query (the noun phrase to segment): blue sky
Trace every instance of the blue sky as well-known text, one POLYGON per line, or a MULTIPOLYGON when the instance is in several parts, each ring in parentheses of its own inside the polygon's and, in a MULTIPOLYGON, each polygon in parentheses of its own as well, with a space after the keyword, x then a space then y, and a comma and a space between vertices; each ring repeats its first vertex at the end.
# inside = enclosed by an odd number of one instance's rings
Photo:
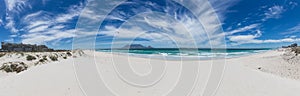
MULTIPOLYGON (((50 47, 58 49, 71 49, 73 37, 92 38, 96 36, 96 48, 120 47, 130 43, 141 43, 145 45, 150 45, 156 47, 174 47, 178 46, 185 47, 189 47, 195 44, 199 47, 208 47, 207 42, 211 40, 209 44, 216 44, 225 42, 227 47, 242 48, 248 47, 255 48, 274 48, 293 43, 300 43, 300 19, 298 14, 300 13, 300 2, 296 0, 207 0, 213 9, 212 11, 209 6, 198 7, 194 9, 190 9, 193 4, 182 5, 171 0, 130 0, 120 3, 110 2, 116 6, 109 10, 103 11, 107 7, 98 5, 95 2, 101 3, 101 1, 93 0, 4 0, 0 0, 0 41, 20 43, 39 44, 45 44, 50 47), (94 24, 99 25, 99 31, 95 32, 91 31, 88 26, 79 29, 75 29, 80 18, 90 18, 90 24, 102 17, 106 19, 100 24, 94 24), (214 18, 214 13, 212 16, 205 14, 206 11, 215 13, 218 19, 214 18), (108 11, 108 15, 97 15, 97 12, 104 12, 108 11), (199 11, 200 15, 195 15, 195 10, 199 11), (94 6, 94 9, 88 8, 86 6, 94 6), (212 23, 208 22, 219 22, 219 24, 212 23), (201 20, 196 18, 201 17, 201 20), (218 38, 224 39, 224 41, 219 39, 218 38)), ((195 2, 205 2, 206 0, 189 0, 195 2)), ((193 3, 197 6, 202 4, 193 3)))

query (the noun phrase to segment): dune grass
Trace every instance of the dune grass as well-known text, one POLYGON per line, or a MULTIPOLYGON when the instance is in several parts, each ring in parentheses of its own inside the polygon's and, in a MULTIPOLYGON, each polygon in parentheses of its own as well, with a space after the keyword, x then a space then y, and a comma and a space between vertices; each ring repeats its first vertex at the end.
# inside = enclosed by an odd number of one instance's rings
POLYGON ((29 61, 36 60, 37 58, 35 56, 29 55, 25 58, 29 61))
POLYGON ((297 57, 300 53, 300 47, 299 47, 292 48, 292 51, 295 52, 295 53, 297 57))
POLYGON ((2 57, 6 55, 5 53, 0 53, 0 57, 2 57))
POLYGON ((58 57, 56 56, 49 56, 49 58, 53 61, 58 61, 58 57))

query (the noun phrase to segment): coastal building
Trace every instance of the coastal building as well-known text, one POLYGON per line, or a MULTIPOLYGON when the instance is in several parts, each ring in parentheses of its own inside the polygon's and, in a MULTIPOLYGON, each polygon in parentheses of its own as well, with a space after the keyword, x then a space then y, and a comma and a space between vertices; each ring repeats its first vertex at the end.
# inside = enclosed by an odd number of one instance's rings
POLYGON ((43 45, 39 45, 33 44, 35 45, 27 44, 20 43, 20 44, 13 43, 9 43, 1 42, 1 49, 2 47, 1 51, 12 52, 45 52, 54 51, 53 49, 46 47, 48 46, 43 45))

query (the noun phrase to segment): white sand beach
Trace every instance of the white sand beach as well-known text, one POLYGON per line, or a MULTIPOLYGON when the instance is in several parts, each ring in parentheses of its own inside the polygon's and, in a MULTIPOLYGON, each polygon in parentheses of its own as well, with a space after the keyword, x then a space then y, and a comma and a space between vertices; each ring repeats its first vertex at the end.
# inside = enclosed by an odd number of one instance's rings
MULTIPOLYGON (((226 59, 226 66, 223 78, 219 87, 219 89, 216 93, 216 96, 299 96, 300 85, 300 81, 299 77, 300 71, 299 65, 295 64, 289 64, 285 58, 285 51, 272 50, 267 52, 236 58, 226 59)), ((85 55, 75 58, 64 59, 54 62, 50 62, 47 64, 42 64, 31 67, 24 71, 17 74, 13 73, 8 74, 0 71, 0 96, 85 96, 78 83, 75 70, 73 64, 74 59, 77 65, 79 63, 83 66, 91 62, 96 62, 100 73, 105 71, 100 69, 106 68, 106 71, 109 70, 113 60, 117 64, 125 61, 129 59, 134 66, 139 66, 139 64, 150 67, 146 64, 150 59, 145 58, 133 57, 100 52, 95 53, 92 51, 84 51, 85 55), (89 61, 94 59, 95 57, 96 61, 89 61), (82 61, 83 62, 76 62, 76 60, 82 61)), ((143 91, 135 95, 134 93, 126 92, 131 90, 131 86, 126 89, 126 86, 120 85, 120 89, 113 87, 118 85, 111 84, 111 90, 122 94, 118 96, 139 96, 143 91)), ((184 61, 184 64, 192 64, 196 62, 201 63, 199 67, 208 68, 210 61, 206 60, 202 60, 200 61, 184 61)), ((151 63, 158 63, 167 62, 167 64, 174 64, 169 66, 181 65, 181 61, 167 61, 152 59, 151 63)), ((204 69, 198 74, 203 74, 198 79, 204 78, 208 75, 204 75, 209 71, 204 69)), ((137 68, 137 72, 146 74, 148 71, 143 69, 139 70, 137 68)), ((199 92, 193 92, 194 94, 203 92, 203 87, 199 86, 199 92)), ((169 79, 164 79, 160 82, 165 82, 174 83, 172 80, 164 81, 169 79)), ((108 82, 106 78, 106 84, 114 83, 119 81, 114 81, 108 82)), ((115 76, 111 76, 111 77, 103 75, 103 77, 112 78, 115 76)), ((162 88, 166 88, 170 86, 162 87, 161 91, 166 91, 162 88)), ((170 70, 170 72, 176 73, 176 70, 170 70)), ((174 78, 171 76, 167 76, 164 78, 174 78)), ((4 59, 8 59, 8 57, 3 57, 4 59)), ((144 96, 152 96, 150 95, 141 95, 144 96)), ((168 72, 165 74, 173 74, 168 72)), ((158 85, 153 87, 159 87, 158 85)))

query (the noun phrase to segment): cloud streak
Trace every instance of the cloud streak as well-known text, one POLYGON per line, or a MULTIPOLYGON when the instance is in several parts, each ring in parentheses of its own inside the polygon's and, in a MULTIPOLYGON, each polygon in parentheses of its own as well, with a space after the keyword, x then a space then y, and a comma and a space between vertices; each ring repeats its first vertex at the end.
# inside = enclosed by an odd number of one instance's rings
MULTIPOLYGON (((175 42, 182 47, 190 47, 195 37, 200 38, 196 43, 202 42, 202 44, 204 40, 209 40, 203 35, 205 34, 204 29, 201 28, 199 24, 196 23, 192 20, 188 20, 192 18, 190 18, 186 17, 180 21, 178 21, 169 16, 160 14, 160 15, 154 12, 150 12, 152 13, 141 14, 132 18, 131 19, 126 21, 120 28, 116 28, 113 26, 106 26, 105 30, 107 30, 100 33, 102 35, 115 37, 114 38, 115 41, 112 43, 119 44, 120 44, 116 42, 123 42, 122 44, 125 45, 124 40, 128 43, 132 42, 133 40, 137 38, 142 39, 142 41, 134 41, 137 42, 146 42, 154 44, 160 44, 166 42, 175 42), (143 41, 146 40, 148 41, 143 41)), ((166 47, 171 46, 175 46, 173 45, 163 45, 166 47)), ((122 45, 118 45, 116 46, 120 46, 122 45)))
POLYGON ((267 9, 269 10, 265 11, 264 15, 266 16, 262 19, 262 21, 266 21, 266 20, 270 19, 274 18, 272 19, 277 19, 281 17, 281 14, 285 12, 286 10, 286 8, 285 10, 283 6, 275 5, 273 6, 267 9))
MULTIPOLYGON (((204 0, 202 3, 195 0, 195 2, 203 4, 203 10, 196 10, 197 7, 193 7, 196 11, 196 17, 194 17, 186 10, 181 7, 177 6, 174 4, 169 3, 169 6, 164 7, 158 6, 154 3, 147 3, 149 8, 127 9, 133 12, 133 13, 130 12, 126 13, 117 10, 107 17, 110 19, 121 21, 126 21, 120 26, 122 27, 117 27, 117 23, 105 25, 107 26, 100 32, 101 37, 105 36, 110 37, 114 37, 115 41, 113 42, 124 42, 124 40, 128 40, 128 44, 129 43, 136 38, 142 39, 144 41, 135 41, 138 42, 148 42, 152 44, 159 44, 157 43, 163 44, 164 42, 168 42, 173 40, 182 47, 192 47, 196 45, 199 47, 210 47, 210 44, 214 43, 216 45, 221 43, 221 39, 214 38, 214 34, 221 33, 219 29, 221 24, 216 23, 218 18, 213 18, 216 17, 213 10, 209 10, 205 7, 210 7, 207 2, 205 4, 204 0), (136 14, 138 15, 130 18, 131 19, 125 20, 129 14, 135 14, 139 12, 143 13, 142 9, 147 10, 145 14, 136 14), (161 9, 165 12, 156 12, 151 10, 151 8, 156 8, 161 9), (199 22, 197 19, 198 16, 202 19, 199 22), (209 36, 213 36, 210 39, 209 36), (213 42, 207 42, 211 40, 213 42)), ((171 45, 169 44, 163 46, 168 47, 171 45)), ((92 12, 88 11, 88 13, 96 13, 92 12)), ((111 42, 110 40, 106 42, 111 42)), ((101 38, 98 39, 101 40, 101 38)))
POLYGON ((17 16, 23 11, 27 8, 30 8, 31 10, 32 6, 28 3, 28 0, 5 0, 6 7, 7 11, 6 16, 5 22, 6 20, 5 27, 5 28, 10 29, 11 32, 15 34, 15 33, 19 32, 18 28, 16 28, 16 21, 14 21, 15 17, 16 16, 17 16))
POLYGON ((239 0, 208 0, 214 8, 215 11, 218 15, 220 20, 223 21, 226 19, 226 14, 231 12, 235 10, 229 10, 229 8, 237 4, 238 2, 239 4, 239 0))
MULTIPOLYGON (((274 5, 268 8, 267 7, 268 6, 264 6, 264 8, 267 8, 264 12, 263 14, 263 18, 258 21, 259 23, 248 25, 238 28, 234 29, 230 29, 229 31, 225 33, 226 37, 229 41, 231 45, 251 44, 253 44, 273 43, 293 42, 299 42, 300 40, 300 38, 296 38, 296 36, 292 36, 279 39, 267 39, 266 37, 262 37, 263 33, 261 30, 262 24, 266 21, 270 19, 277 19, 281 18, 283 13, 290 9, 285 7, 288 6, 294 7, 298 5, 296 2, 288 2, 288 4, 286 5, 274 5), (238 35, 234 33, 239 33, 241 32, 245 32, 245 34, 241 35, 238 35), (247 35, 246 33, 247 31, 248 33, 247 35)), ((281 32, 284 34, 290 34, 295 33, 300 31, 300 24, 287 30, 287 32, 281 32)), ((289 8, 292 9, 294 8, 289 8)), ((271 38, 270 36, 269 38, 271 38)))
POLYGON ((24 17, 23 20, 26 22, 21 22, 26 26, 22 29, 26 31, 27 32, 20 37, 22 37, 22 41, 23 43, 36 44, 44 44, 48 42, 53 41, 57 42, 63 39, 70 38, 77 36, 74 32, 76 30, 67 28, 69 26, 64 24, 67 23, 74 19, 74 18, 78 17, 83 7, 83 4, 78 4, 80 5, 74 5, 68 8, 68 10, 66 13, 58 14, 54 17, 51 17, 50 14, 44 11, 40 11, 35 13, 30 14, 24 17))
POLYGON ((28 3, 28 0, 5 0, 5 1, 8 11, 20 12, 24 10, 24 7, 28 6, 31 7, 28 3))
POLYGON ((76 38, 75 43, 76 43, 75 48, 85 45, 91 48, 95 44, 86 44, 86 42, 94 42, 92 34, 97 35, 94 28, 99 28, 99 24, 101 18, 106 18, 106 20, 100 28, 96 44, 101 43, 100 45, 104 43, 106 44, 112 43, 110 39, 114 38, 114 44, 127 44, 123 42, 130 43, 133 39, 135 42, 139 42, 167 47, 173 46, 174 44, 173 40, 178 41, 177 43, 183 46, 180 47, 192 47, 195 45, 201 45, 197 47, 211 47, 210 44, 224 44, 221 39, 215 38, 210 38, 211 40, 213 42, 209 42, 209 36, 213 36, 221 32, 221 25, 218 21, 214 10, 210 9, 211 7, 207 1, 203 0, 194 0, 186 2, 177 1, 183 3, 187 3, 189 9, 195 11, 194 17, 186 10, 181 7, 174 7, 178 4, 173 4, 169 2, 167 7, 162 7, 161 5, 151 2, 123 2, 123 4, 128 5, 135 6, 139 6, 138 8, 126 9, 124 12, 119 10, 112 11, 111 7, 114 8, 121 2, 110 2, 105 6, 101 6, 102 2, 98 2, 94 1, 87 6, 81 15, 77 28, 85 31, 76 31, 77 35, 79 32, 84 34, 91 33, 90 37, 76 38), (111 15, 106 16, 105 12, 109 13, 112 12, 111 15), (130 5, 132 4, 136 4, 139 3, 144 3, 140 5, 130 5), (195 4, 195 6, 189 6, 191 4, 195 4), (133 17, 129 18, 133 13, 133 17), (198 9, 201 5, 201 10, 198 9), (198 4, 202 4, 196 7, 198 4), (199 16, 200 20, 197 19, 199 16), (156 11, 151 10, 156 9, 156 11), (205 25, 205 29, 203 28, 205 25))
POLYGON ((248 44, 256 44, 271 43, 277 43, 292 42, 300 42, 300 38, 297 38, 294 36, 289 37, 280 39, 259 39, 262 35, 261 29, 260 31, 259 29, 254 32, 256 32, 255 34, 241 35, 231 35, 227 36, 227 37, 231 43, 231 45, 235 45, 248 44))
POLYGON ((7 10, 7 11, 4 24, 6 29, 8 29, 11 31, 11 35, 9 40, 7 41, 15 41, 14 38, 19 38, 21 42, 31 44, 47 44, 45 43, 55 44, 49 42, 56 42, 60 41, 64 39, 70 39, 75 36, 79 36, 75 34, 74 35, 75 28, 74 30, 75 23, 71 20, 75 20, 79 15, 81 11, 84 7, 84 2, 78 3, 80 4, 71 5, 64 11, 58 13, 47 11, 42 10, 33 12, 34 13, 29 13, 25 10, 30 10, 31 8, 31 3, 34 3, 32 2, 30 3, 26 0, 6 0, 7 10), (18 14, 22 13, 22 15, 18 14))
POLYGON ((225 33, 227 34, 225 35, 231 35, 236 33, 249 31, 249 30, 257 28, 260 24, 253 24, 251 25, 245 26, 241 28, 235 29, 225 33))
POLYGON ((287 31, 282 33, 283 34, 287 34, 300 33, 300 22, 299 24, 295 26, 288 29, 287 31))

